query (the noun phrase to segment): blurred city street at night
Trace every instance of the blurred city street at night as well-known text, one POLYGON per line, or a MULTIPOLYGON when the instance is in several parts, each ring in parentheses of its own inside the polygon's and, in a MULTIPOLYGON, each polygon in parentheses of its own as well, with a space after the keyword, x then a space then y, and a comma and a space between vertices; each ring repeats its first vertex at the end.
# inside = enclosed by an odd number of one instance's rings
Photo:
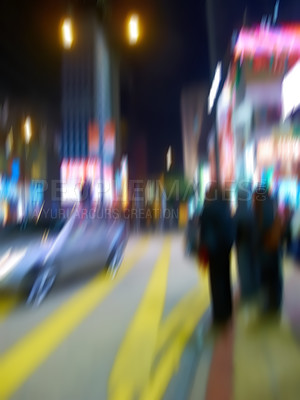
POLYGON ((84 399, 117 400, 298 400, 300 391, 300 126, 300 9, 299 0, 142 0, 26 0, 0 0, 0 400, 80 400, 84 399))

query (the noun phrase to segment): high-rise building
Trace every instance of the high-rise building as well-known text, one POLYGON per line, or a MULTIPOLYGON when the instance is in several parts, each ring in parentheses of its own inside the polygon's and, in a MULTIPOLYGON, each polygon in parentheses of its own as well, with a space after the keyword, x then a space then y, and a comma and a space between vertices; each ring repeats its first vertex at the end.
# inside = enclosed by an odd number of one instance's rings
POLYGON ((100 170, 100 182, 105 182, 108 173, 111 182, 113 178, 113 166, 115 153, 118 152, 119 110, 119 93, 118 66, 115 60, 105 31, 98 19, 96 13, 87 12, 72 18, 74 29, 74 41, 71 48, 64 51, 62 71, 62 136, 61 149, 63 161, 84 160, 91 157, 97 160, 100 170))

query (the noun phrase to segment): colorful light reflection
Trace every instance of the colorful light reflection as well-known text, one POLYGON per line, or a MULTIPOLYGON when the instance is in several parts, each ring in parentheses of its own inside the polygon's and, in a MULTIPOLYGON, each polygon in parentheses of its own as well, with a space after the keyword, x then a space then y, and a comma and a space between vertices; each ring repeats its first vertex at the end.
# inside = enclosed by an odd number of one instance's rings
POLYGON ((265 28, 259 27, 252 29, 242 28, 239 34, 237 42, 234 50, 235 58, 247 56, 253 57, 255 55, 281 56, 282 54, 291 55, 298 55, 300 58, 300 25, 292 25, 278 28, 265 28))

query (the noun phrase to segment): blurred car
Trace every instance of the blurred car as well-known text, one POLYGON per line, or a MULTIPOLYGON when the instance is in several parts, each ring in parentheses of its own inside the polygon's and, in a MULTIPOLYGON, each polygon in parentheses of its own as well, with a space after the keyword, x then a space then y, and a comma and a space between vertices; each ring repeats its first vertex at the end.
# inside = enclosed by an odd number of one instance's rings
POLYGON ((127 233, 126 226, 124 221, 108 219, 88 218, 84 216, 79 212, 73 212, 71 216, 64 224, 45 231, 42 237, 35 232, 22 232, 22 235, 11 234, 2 244, 0 250, 0 291, 20 291, 26 295, 28 304, 39 305, 51 289, 56 281, 63 281, 83 272, 105 269, 113 278, 121 263, 127 239, 127 233))

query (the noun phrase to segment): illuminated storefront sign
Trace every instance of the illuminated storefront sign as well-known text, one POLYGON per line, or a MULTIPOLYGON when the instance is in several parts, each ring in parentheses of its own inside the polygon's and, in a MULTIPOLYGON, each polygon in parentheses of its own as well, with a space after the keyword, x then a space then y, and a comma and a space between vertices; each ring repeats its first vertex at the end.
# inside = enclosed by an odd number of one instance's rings
POLYGON ((62 203, 71 203, 80 200, 80 191, 82 183, 88 181, 92 184, 93 197, 96 201, 97 193, 96 186, 100 184, 100 159, 71 159, 73 160, 63 159, 61 166, 62 196, 62 203))
POLYGON ((251 29, 243 28, 240 32, 234 51, 235 60, 237 61, 239 66, 243 65, 244 75, 248 81, 254 78, 268 79, 269 76, 280 78, 298 62, 300 57, 300 25, 298 26, 290 26, 278 28, 264 28, 260 27, 255 29, 251 29))
POLYGON ((300 60, 289 72, 285 77, 282 83, 282 99, 283 109, 282 115, 284 121, 300 104, 300 60))
POLYGON ((11 166, 11 180, 15 182, 18 182, 20 175, 20 159, 13 159, 11 166))
POLYGON ((7 200, 9 201, 18 199, 18 187, 16 182, 10 179, 4 178, 6 177, 1 177, 0 182, 0 200, 7 200))
POLYGON ((104 201, 107 203, 111 203, 113 198, 114 189, 113 174, 113 167, 109 165, 104 164, 104 182, 100 182, 100 159, 71 159, 73 160, 64 159, 61 165, 62 204, 70 204, 80 201, 80 195, 82 184, 88 181, 91 185, 93 201, 98 202, 100 199, 102 190, 104 193, 104 201))
POLYGON ((274 164, 279 161, 286 163, 284 164, 298 162, 300 159, 300 142, 299 138, 290 137, 290 136, 288 137, 281 137, 277 138, 273 137, 265 139, 260 140, 257 147, 257 160, 260 165, 270 165, 274 164))
POLYGON ((289 26, 276 28, 264 28, 260 27, 253 29, 242 28, 240 32, 234 50, 235 58, 244 57, 251 57, 263 55, 269 55, 275 57, 281 57, 284 53, 288 56, 292 54, 295 55, 300 56, 300 25, 293 25, 289 26))

